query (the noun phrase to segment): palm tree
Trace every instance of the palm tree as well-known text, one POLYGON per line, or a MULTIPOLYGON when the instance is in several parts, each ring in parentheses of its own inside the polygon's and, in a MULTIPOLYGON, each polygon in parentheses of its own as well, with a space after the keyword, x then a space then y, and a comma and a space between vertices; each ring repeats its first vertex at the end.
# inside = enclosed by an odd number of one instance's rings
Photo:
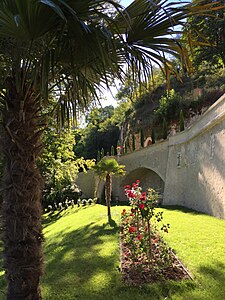
POLYGON ((3 180, 4 192, 3 214, 4 228, 4 263, 8 285, 7 300, 28 299, 37 300, 41 299, 39 280, 43 272, 43 262, 42 247, 43 237, 41 224, 42 212, 41 201, 42 179, 36 165, 36 161, 42 148, 40 137, 43 129, 42 111, 46 111, 49 87, 59 98, 55 111, 63 109, 59 119, 61 123, 66 114, 71 117, 77 102, 84 106, 90 99, 89 95, 96 93, 95 88, 101 81, 107 83, 108 74, 116 70, 115 52, 113 48, 108 55, 111 42, 105 26, 100 21, 105 18, 109 20, 101 7, 102 1, 57 1, 58 5, 51 1, 24 0, 14 1, 0 1, 0 56, 2 60, 1 79, 1 93, 2 125, 1 148, 6 158, 5 173, 3 180), (68 99, 74 99, 73 105, 68 105, 68 99))
POLYGON ((4 263, 8 285, 7 300, 28 299, 37 300, 41 299, 39 280, 43 272, 42 267, 43 262, 42 249, 43 236, 41 225, 42 210, 41 205, 41 192, 43 183, 36 162, 42 148, 41 141, 41 134, 46 125, 43 116, 47 112, 49 90, 57 100, 53 113, 57 113, 59 125, 64 125, 66 120, 70 123, 76 116, 77 107, 85 107, 97 93, 102 84, 109 85, 109 79, 116 77, 122 78, 123 66, 126 61, 138 75, 142 69, 147 77, 151 70, 152 62, 161 62, 170 67, 169 62, 165 57, 165 53, 181 55, 185 64, 187 57, 180 44, 166 35, 172 33, 172 26, 176 25, 183 18, 194 11, 187 6, 175 8, 173 4, 167 5, 167 1, 153 0, 137 0, 123 12, 120 6, 112 1, 106 2, 117 11, 117 18, 109 11, 105 1, 99 0, 1 0, 0 5, 0 85, 1 131, 0 146, 5 158, 5 167, 3 185, 4 257, 4 263))
POLYGON ((110 222, 111 218, 111 205, 112 185, 112 177, 115 176, 121 176, 125 175, 124 165, 119 165, 115 158, 108 158, 104 157, 106 158, 101 159, 93 168, 97 175, 101 178, 105 180, 105 196, 107 207, 107 214, 109 222, 110 222))

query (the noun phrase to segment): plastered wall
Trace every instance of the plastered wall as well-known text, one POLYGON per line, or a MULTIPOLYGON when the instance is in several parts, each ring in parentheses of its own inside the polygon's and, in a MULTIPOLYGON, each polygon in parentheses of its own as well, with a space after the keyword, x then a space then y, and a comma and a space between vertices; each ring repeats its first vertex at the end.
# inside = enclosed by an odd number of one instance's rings
MULTIPOLYGON (((132 183, 136 175, 138 180, 142 176, 146 186, 152 183, 159 186, 163 195, 163 203, 166 205, 180 205, 200 211, 221 218, 225 218, 225 96, 222 96, 193 126, 186 130, 169 138, 167 141, 155 144, 148 147, 123 156, 118 157, 119 163, 126 166, 127 175, 119 179, 114 179, 113 184, 113 196, 125 200, 123 189, 123 184, 132 183), (132 182, 127 181, 132 180, 132 182)), ((88 172, 87 174, 83 174, 82 181, 79 176, 78 181, 88 197, 93 197, 94 190, 93 186, 97 181, 93 172, 88 172)))
POLYGON ((167 169, 164 194, 164 204, 172 205, 176 204, 185 206, 221 218, 225 218, 225 100, 224 95, 202 116, 200 120, 189 129, 184 132, 169 139, 167 169))

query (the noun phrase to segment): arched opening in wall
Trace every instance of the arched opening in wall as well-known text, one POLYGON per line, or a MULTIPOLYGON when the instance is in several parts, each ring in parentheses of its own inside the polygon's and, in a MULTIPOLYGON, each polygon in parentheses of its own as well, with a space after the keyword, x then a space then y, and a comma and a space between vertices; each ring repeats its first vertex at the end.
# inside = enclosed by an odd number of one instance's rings
POLYGON ((105 203, 105 182, 102 180, 98 180, 97 189, 96 195, 98 199, 98 203, 105 203))
POLYGON ((152 145, 152 139, 153 138, 149 137, 145 140, 144 145, 144 147, 148 147, 148 146, 152 145))
POLYGON ((141 167, 141 168, 136 169, 127 174, 121 181, 121 187, 125 186, 126 185, 130 185, 136 181, 137 179, 140 180, 140 186, 142 187, 143 191, 147 191, 148 188, 152 188, 156 190, 159 194, 160 198, 160 203, 162 203, 163 199, 164 188, 165 184, 161 177, 155 172, 153 170, 146 168, 141 167))

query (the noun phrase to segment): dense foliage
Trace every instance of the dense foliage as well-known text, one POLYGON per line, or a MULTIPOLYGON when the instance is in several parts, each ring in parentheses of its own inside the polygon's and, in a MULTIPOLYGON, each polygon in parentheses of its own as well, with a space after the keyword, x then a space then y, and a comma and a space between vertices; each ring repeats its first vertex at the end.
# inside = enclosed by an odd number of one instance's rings
POLYGON ((43 203, 45 207, 49 205, 57 204, 64 201, 74 199, 72 200, 77 200, 80 194, 80 191, 75 182, 77 174, 80 170, 85 170, 91 167, 95 163, 91 160, 84 160, 84 158, 77 158, 74 153, 73 148, 75 144, 74 131, 70 130, 66 130, 59 132, 53 127, 49 127, 45 132, 43 139, 44 147, 43 152, 39 161, 39 166, 43 176, 45 180, 45 187, 43 193, 43 203))
MULTIPOLYGON (((186 28, 184 32, 185 37, 190 43, 192 54, 192 58, 194 66, 197 70, 204 61, 208 62, 211 66, 216 65, 225 67, 225 14, 224 9, 216 11, 211 11, 210 13, 203 15, 192 16, 187 19, 186 28), (191 39, 195 41, 194 43, 191 43, 191 39)), ((216 1, 204 0, 203 3, 209 5, 216 1)), ((225 2, 224 0, 217 1, 217 2, 224 6, 225 2)), ((193 4, 197 2, 196 0, 193 0, 193 4)))
POLYGON ((88 125, 83 129, 79 129, 75 131, 75 138, 77 142, 74 147, 75 154, 79 157, 83 157, 87 159, 93 158, 97 159, 98 155, 98 151, 104 151, 105 155, 106 153, 113 154, 112 148, 113 146, 115 150, 120 136, 120 131, 121 125, 125 117, 126 109, 129 104, 125 103, 121 103, 117 108, 113 108, 113 106, 107 106, 103 108, 95 108, 91 110, 86 119, 88 125))

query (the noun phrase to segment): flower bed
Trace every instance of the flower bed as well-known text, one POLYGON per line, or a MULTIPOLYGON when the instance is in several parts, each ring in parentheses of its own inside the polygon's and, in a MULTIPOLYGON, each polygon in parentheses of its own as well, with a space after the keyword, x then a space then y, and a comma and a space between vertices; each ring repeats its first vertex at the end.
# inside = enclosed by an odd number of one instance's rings
POLYGON ((158 194, 154 189, 150 189, 146 192, 142 192, 139 179, 131 186, 125 186, 125 192, 129 200, 131 207, 130 211, 123 210, 121 214, 121 268, 124 280, 129 283, 136 284, 142 284, 146 282, 152 282, 169 279, 178 280, 191 277, 190 275, 179 260, 165 242, 161 232, 169 233, 168 232, 170 225, 163 223, 163 213, 156 210, 158 202, 158 194))

